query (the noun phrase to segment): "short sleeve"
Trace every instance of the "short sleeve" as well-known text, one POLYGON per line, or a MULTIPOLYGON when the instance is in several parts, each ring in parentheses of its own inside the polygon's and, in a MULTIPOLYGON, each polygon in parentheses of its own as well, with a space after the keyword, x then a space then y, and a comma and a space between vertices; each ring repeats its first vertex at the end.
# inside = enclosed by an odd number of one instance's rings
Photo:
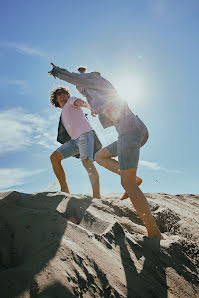
POLYGON ((77 97, 70 97, 68 100, 70 105, 74 107, 78 107, 77 108, 79 107, 74 104, 77 99, 77 97))

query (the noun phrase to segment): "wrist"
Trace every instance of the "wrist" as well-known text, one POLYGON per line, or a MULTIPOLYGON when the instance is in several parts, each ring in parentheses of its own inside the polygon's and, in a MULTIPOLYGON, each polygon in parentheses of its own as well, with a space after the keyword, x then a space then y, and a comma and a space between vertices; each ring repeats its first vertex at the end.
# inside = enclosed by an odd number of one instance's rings
POLYGON ((58 75, 57 74, 57 72, 56 67, 53 67, 52 71, 51 69, 51 74, 54 76, 58 75))

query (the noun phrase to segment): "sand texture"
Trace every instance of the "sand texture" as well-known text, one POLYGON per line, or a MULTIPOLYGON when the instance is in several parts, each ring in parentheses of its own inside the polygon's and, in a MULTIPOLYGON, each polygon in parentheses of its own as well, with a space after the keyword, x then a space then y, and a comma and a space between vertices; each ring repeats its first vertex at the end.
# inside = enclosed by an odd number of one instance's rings
POLYGON ((186 194, 176 195, 154 193, 146 193, 153 214, 165 239, 160 241, 146 237, 146 230, 137 215, 129 199, 123 201, 119 200, 122 194, 108 194, 100 200, 78 194, 74 195, 56 192, 26 194, 13 191, 14 192, 0 193, 0 298, 20 297, 27 298, 41 297, 46 298, 94 297, 163 298, 169 297, 192 298, 199 297, 199 195, 186 194))

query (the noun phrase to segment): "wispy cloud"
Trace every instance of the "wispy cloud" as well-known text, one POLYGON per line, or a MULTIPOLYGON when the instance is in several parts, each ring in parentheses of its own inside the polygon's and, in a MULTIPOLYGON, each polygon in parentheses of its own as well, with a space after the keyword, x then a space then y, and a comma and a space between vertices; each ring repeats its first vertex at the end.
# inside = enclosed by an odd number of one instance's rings
POLYGON ((58 188, 59 190, 59 185, 58 180, 56 180, 54 181, 48 185, 46 189, 42 190, 45 192, 50 191, 57 191, 58 188))
POLYGON ((0 135, 1 142, 0 145, 0 154, 5 154, 9 152, 13 152, 26 150, 30 146, 34 144, 39 145, 45 148, 50 149, 55 148, 56 140, 55 142, 56 137, 58 117, 57 113, 50 113, 47 111, 41 115, 29 113, 20 108, 19 108, 0 111, 0 128, 1 126, 0 135))
POLYGON ((15 86, 17 87, 19 91, 17 92, 22 95, 30 93, 30 86, 28 82, 23 80, 18 80, 4 79, 0 78, 0 85, 15 86))
POLYGON ((155 171, 161 171, 169 173, 181 173, 181 171, 177 170, 170 170, 166 168, 160 166, 160 164, 159 166, 157 162, 154 162, 141 160, 139 161, 139 165, 140 165, 144 167, 148 168, 155 171))
MULTIPOLYGON (((59 111, 55 111, 55 113, 52 113, 51 109, 44 112, 39 115, 37 114, 29 113, 20 108, 6 110, 0 112, 0 128, 1 126, 0 135, 1 142, 0 145, 0 154, 6 154, 10 152, 22 151, 33 145, 37 145, 49 150, 55 149, 58 145, 56 141, 57 128, 59 116, 59 111)), ((93 119, 90 119, 90 122, 96 131, 100 140, 102 143, 103 147, 117 140, 117 134, 114 129, 109 128, 105 130, 101 127, 99 123, 93 119)), ((164 167, 155 162, 150 161, 140 160, 139 165, 152 170, 157 171, 162 171, 168 173, 182 173, 178 170, 171 170, 164 167)))
POLYGON ((24 169, 18 168, 3 168, 5 169, 0 169, 0 190, 4 190, 27 183, 27 179, 35 175, 37 175, 46 170, 38 170, 28 171, 24 169))
POLYGON ((24 43, 11 42, 5 41, 7 42, 0 42, 0 46, 2 47, 6 47, 13 48, 18 52, 22 54, 31 55, 41 56, 41 57, 45 56, 45 54, 41 49, 34 47, 28 45, 24 43))

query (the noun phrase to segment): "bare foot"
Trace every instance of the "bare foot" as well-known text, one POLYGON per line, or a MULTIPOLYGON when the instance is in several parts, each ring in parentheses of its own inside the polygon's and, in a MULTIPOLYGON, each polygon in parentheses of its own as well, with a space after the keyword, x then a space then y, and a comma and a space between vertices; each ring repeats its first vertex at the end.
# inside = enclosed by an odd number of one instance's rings
POLYGON ((122 197, 121 199, 120 197, 120 200, 124 200, 128 198, 129 197, 127 193, 128 192, 125 192, 122 197))
MULTIPOLYGON (((138 177, 136 177, 136 182, 138 186, 141 185, 142 181, 142 179, 138 177)), ((126 191, 120 200, 124 200, 128 198, 129 197, 126 191)))

